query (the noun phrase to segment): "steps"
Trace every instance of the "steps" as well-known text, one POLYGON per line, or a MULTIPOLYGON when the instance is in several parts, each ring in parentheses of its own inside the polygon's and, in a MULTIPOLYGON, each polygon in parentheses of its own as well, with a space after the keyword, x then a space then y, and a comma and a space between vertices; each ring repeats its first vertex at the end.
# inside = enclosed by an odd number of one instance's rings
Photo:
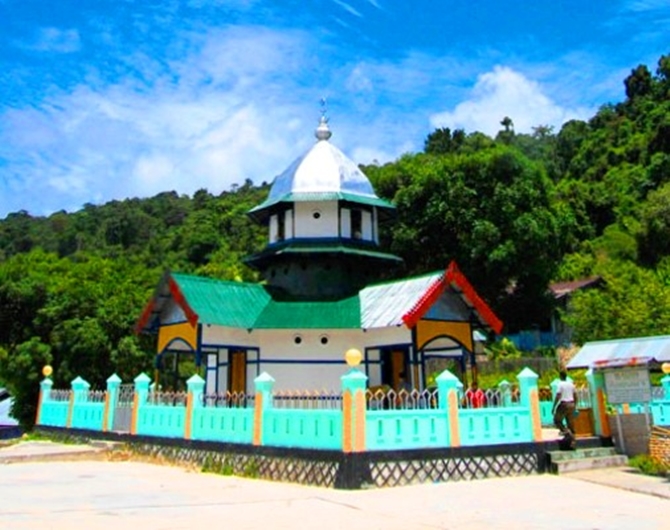
POLYGON ((579 448, 573 451, 549 451, 549 471, 556 474, 562 474, 577 471, 591 469, 622 466, 628 465, 628 458, 624 455, 618 455, 614 447, 593 447, 589 448, 579 448))

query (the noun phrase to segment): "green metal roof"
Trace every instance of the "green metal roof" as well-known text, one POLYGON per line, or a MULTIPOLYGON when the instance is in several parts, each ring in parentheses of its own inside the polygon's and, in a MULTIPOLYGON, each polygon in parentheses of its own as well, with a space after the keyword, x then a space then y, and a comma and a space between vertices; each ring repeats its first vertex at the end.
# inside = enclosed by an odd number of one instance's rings
POLYGON ((226 281, 190 275, 174 273, 170 274, 177 284, 187 303, 198 316, 201 323, 221 325, 242 328, 254 328, 256 321, 271 299, 270 295, 262 285, 258 284, 226 281))
POLYGON ((200 323, 247 329, 363 329, 400 326, 404 324, 403 318, 445 273, 434 272, 429 274, 371 285, 360 291, 357 295, 340 300, 317 301, 286 300, 273 297, 266 285, 226 281, 183 274, 171 274, 165 277, 165 282, 172 278, 188 306, 195 314, 200 323))
POLYGON ((360 303, 357 295, 340 301, 304 302, 271 301, 264 310, 256 321, 255 328, 280 329, 294 328, 299 329, 359 329, 361 325, 361 318, 360 303))
POLYGON ((297 193, 288 193, 284 195, 270 199, 268 199, 259 205, 248 211, 249 215, 256 215, 260 212, 276 204, 283 202, 310 202, 333 201, 337 200, 372 206, 376 206, 385 209, 395 209, 395 206, 390 202, 376 196, 368 195, 363 195, 345 192, 299 192, 297 193))

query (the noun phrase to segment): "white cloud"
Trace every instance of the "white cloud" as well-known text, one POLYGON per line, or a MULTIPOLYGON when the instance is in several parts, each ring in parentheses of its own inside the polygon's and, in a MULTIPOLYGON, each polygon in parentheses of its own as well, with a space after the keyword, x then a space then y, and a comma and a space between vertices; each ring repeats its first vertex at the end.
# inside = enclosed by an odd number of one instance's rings
POLYGON ((350 14, 357 17, 362 18, 362 14, 354 8, 354 7, 347 3, 342 0, 332 0, 335 4, 339 6, 350 14))
POLYGON ((463 128, 466 132, 481 131, 493 137, 501 128, 500 122, 503 117, 508 116, 513 120, 516 132, 530 132, 533 126, 541 125, 553 125, 558 129, 562 124, 571 119, 584 119, 591 115, 592 111, 583 107, 569 108, 561 106, 546 95, 541 85, 508 67, 496 66, 493 70, 479 76, 475 85, 467 99, 457 105, 452 110, 433 114, 430 118, 431 126, 438 127, 463 128))
POLYGON ((81 42, 79 32, 75 29, 61 29, 53 27, 48 27, 39 29, 37 36, 31 43, 23 44, 25 48, 46 52, 69 53, 78 52, 81 48, 81 42))

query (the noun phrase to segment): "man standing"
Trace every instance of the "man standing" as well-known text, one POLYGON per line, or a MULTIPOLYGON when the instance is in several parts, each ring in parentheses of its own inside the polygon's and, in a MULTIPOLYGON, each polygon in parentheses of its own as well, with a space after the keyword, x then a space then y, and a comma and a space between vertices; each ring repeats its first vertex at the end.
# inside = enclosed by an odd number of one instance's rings
POLYGON ((559 375, 560 380, 558 385, 553 409, 554 411, 554 423, 566 440, 570 440, 571 447, 574 447, 574 418, 576 407, 576 393, 574 384, 567 378, 567 374, 563 369, 559 375), (564 419, 566 424, 564 426, 564 419))

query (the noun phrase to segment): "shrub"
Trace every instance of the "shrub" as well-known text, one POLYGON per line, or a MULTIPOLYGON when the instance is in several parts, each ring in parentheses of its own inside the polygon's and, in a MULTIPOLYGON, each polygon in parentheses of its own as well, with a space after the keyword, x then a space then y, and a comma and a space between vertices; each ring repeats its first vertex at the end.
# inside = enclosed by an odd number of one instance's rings
POLYGON ((629 465, 636 468, 645 475, 659 476, 663 477, 668 475, 670 468, 660 460, 647 454, 641 454, 629 459, 629 465))

